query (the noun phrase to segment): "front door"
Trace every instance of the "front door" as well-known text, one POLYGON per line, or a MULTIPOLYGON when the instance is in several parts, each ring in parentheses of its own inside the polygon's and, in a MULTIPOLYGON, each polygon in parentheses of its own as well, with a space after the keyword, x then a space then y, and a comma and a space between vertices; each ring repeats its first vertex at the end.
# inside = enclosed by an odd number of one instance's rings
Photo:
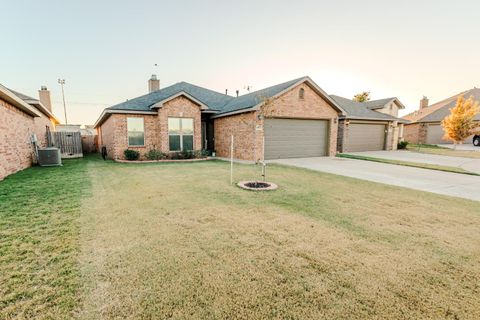
POLYGON ((206 123, 207 122, 203 121, 201 123, 201 130, 202 146, 202 150, 207 150, 209 146, 208 147, 208 143, 206 131, 206 123))

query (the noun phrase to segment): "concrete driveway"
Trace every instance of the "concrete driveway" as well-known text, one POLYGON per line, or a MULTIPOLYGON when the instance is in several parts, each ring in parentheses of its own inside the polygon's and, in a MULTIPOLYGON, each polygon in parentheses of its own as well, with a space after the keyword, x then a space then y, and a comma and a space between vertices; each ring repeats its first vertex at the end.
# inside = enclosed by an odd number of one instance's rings
POLYGON ((351 154, 371 157, 404 161, 431 164, 461 168, 468 171, 480 174, 480 159, 447 156, 412 152, 404 150, 398 150, 396 151, 379 151, 357 152, 348 152, 351 154))
POLYGON ((269 162, 305 168, 340 175, 372 181, 387 184, 430 192, 480 201, 480 177, 417 168, 385 164, 375 162, 332 157, 319 157, 317 158, 304 158, 273 160, 269 162))

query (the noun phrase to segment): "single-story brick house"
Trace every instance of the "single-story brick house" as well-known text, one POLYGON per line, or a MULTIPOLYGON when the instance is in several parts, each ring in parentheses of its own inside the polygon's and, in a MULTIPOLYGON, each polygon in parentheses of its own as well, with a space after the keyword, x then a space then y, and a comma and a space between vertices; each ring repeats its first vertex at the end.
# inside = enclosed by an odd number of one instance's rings
MULTIPOLYGON (((428 100, 425 96, 420 102, 420 108, 417 110, 403 117, 405 119, 411 122, 405 126, 405 140, 411 143, 432 144, 448 144, 453 142, 451 141, 443 139, 444 133, 443 127, 441 125, 441 121, 450 114, 450 109, 455 107, 458 98, 461 96, 468 98, 472 95, 475 100, 480 102, 480 88, 474 88, 455 95, 432 105, 428 105, 428 100)), ((468 137, 463 143, 472 143, 472 137, 468 137)), ((480 121, 480 114, 477 114, 475 120, 480 121)))
POLYGON ((331 94, 331 98, 347 113, 339 119, 337 146, 338 152, 353 152, 364 151, 387 150, 396 150, 398 142, 403 140, 403 131, 404 125, 407 121, 398 117, 398 112, 405 107, 396 97, 364 102, 358 102, 331 94))
POLYGON ((160 150, 164 153, 183 150, 199 150, 204 149, 216 152, 218 157, 228 157, 230 153, 231 136, 234 135, 234 159, 255 160, 295 157, 324 156, 336 155, 338 119, 345 114, 342 107, 307 76, 254 92, 235 97, 183 82, 161 89, 155 76, 149 82, 150 93, 107 108, 102 113, 95 125, 98 132, 99 146, 106 147, 108 157, 115 159, 124 159, 123 151, 128 148, 138 150, 143 158, 150 149, 160 150), (268 107, 262 107, 267 100, 268 107))
POLYGON ((39 92, 40 100, 35 99, 20 93, 14 91, 0 85, 0 180, 13 173, 31 166, 34 156, 34 148, 32 142, 32 137, 34 133, 37 138, 37 143, 39 147, 47 147, 47 132, 54 129, 59 122, 54 116, 51 111, 50 93, 44 86, 39 92))

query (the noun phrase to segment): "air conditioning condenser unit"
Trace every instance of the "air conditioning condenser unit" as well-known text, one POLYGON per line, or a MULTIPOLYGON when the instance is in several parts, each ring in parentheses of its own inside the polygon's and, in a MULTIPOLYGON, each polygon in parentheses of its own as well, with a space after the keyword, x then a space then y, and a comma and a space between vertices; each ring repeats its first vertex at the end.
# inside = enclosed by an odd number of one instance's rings
POLYGON ((62 166, 60 148, 49 147, 47 148, 38 149, 38 164, 41 166, 62 166))

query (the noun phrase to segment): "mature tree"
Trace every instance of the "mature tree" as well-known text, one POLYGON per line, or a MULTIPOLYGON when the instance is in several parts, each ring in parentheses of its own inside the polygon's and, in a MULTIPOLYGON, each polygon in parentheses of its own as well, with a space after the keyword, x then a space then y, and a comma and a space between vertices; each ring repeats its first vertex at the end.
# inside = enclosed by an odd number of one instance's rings
POLYGON ((370 100, 370 93, 369 91, 365 91, 355 95, 353 99, 354 101, 361 102, 365 102, 370 100))
POLYGON ((475 116, 480 112, 479 103, 471 96, 466 100, 462 95, 458 99, 455 107, 450 109, 450 114, 442 120, 442 124, 445 134, 443 138, 454 142, 454 144, 461 143, 468 137, 475 133, 480 124, 474 121, 475 116))

